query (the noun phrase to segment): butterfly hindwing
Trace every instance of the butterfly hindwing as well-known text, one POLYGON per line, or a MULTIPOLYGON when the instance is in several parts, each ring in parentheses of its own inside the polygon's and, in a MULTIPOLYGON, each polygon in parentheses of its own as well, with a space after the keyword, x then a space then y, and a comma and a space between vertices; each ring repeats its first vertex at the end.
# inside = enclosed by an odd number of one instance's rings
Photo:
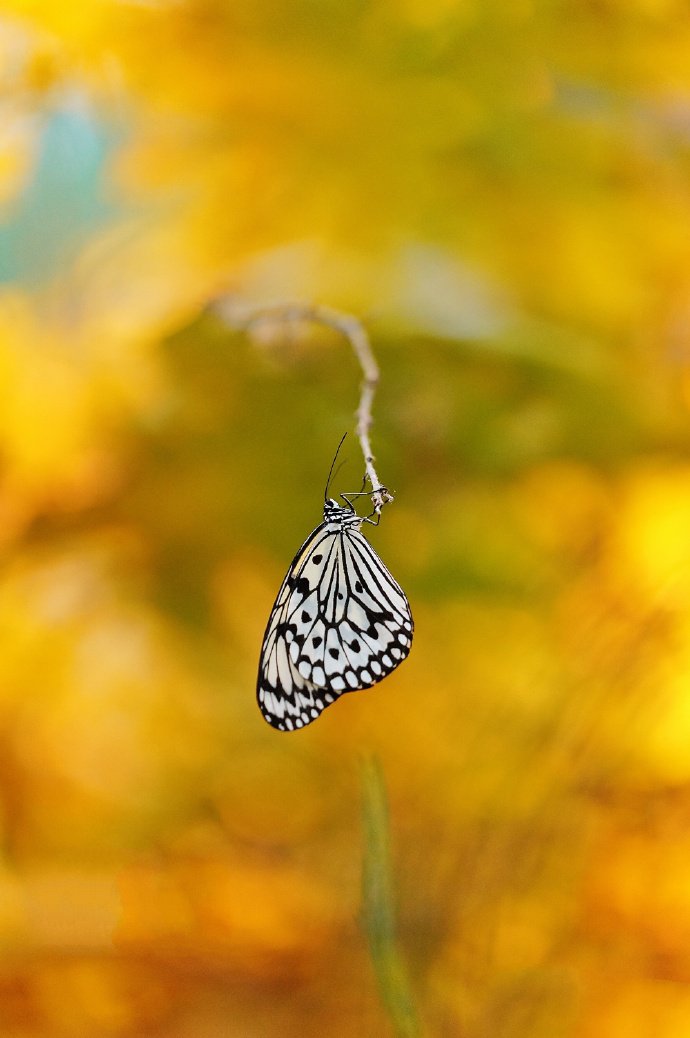
POLYGON ((269 619, 262 648, 257 686, 258 703, 267 722, 281 730, 291 730, 307 725, 344 692, 370 687, 390 673, 409 654, 414 624, 405 594, 358 528, 362 521, 352 510, 343 509, 334 502, 327 502, 324 521, 308 538, 297 553, 281 587, 269 619))

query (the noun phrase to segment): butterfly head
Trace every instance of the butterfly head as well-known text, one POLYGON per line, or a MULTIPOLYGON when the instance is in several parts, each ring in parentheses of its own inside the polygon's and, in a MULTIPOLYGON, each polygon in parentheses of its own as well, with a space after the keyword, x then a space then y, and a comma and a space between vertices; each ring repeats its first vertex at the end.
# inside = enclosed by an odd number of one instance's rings
POLYGON ((341 528, 347 527, 359 529, 363 521, 362 517, 358 516, 352 507, 342 507, 334 498, 327 498, 324 505, 324 511, 323 516, 325 522, 335 524, 341 528))

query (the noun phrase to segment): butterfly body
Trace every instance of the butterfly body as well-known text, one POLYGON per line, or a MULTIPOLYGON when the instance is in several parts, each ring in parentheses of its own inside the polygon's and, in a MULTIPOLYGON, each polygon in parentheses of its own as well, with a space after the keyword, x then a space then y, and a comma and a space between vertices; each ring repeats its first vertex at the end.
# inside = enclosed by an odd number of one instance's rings
POLYGON ((258 704, 266 721, 278 730, 291 731, 309 724, 343 693, 373 686, 397 667, 409 653, 414 627, 409 604, 404 593, 360 530, 366 519, 358 516, 348 499, 348 507, 342 507, 333 499, 325 500, 323 521, 312 533, 298 551, 281 586, 269 618, 262 646, 257 685, 258 704))

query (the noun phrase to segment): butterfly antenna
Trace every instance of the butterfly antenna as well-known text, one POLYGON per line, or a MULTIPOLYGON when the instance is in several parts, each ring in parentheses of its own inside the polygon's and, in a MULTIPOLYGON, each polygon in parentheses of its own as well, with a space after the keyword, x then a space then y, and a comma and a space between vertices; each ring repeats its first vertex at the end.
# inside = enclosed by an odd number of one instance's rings
POLYGON ((330 469, 324 493, 324 501, 328 501, 328 492, 335 464, 341 447, 347 434, 347 432, 343 434, 343 435, 338 445, 330 469))

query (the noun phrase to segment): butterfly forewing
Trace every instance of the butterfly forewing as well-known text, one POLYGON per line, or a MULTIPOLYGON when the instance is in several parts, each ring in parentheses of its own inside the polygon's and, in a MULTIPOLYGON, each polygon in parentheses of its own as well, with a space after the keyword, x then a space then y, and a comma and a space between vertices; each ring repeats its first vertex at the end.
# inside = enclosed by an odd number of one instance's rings
POLYGON ((409 654, 414 624, 406 596, 359 529, 363 519, 329 499, 324 510, 324 521, 308 538, 295 556, 271 611, 261 651, 257 689, 258 702, 265 719, 276 728, 287 731, 306 726, 344 692, 370 687, 390 673, 409 654))

